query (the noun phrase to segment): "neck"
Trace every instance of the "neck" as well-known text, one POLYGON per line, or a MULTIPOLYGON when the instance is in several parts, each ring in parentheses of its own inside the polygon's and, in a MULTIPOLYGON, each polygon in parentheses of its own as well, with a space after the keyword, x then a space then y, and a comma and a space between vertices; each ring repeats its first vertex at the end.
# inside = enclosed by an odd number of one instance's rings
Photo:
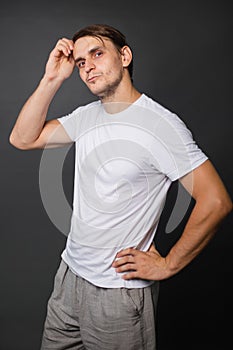
POLYGON ((141 95, 141 93, 135 89, 130 79, 125 79, 123 78, 120 83, 116 88, 111 91, 111 90, 105 95, 99 96, 100 99, 102 103, 106 103, 121 102, 130 104, 135 102, 141 95))
POLYGON ((109 113, 116 113, 120 112, 125 109, 131 104, 135 102, 141 95, 141 93, 135 89, 131 82, 127 84, 123 84, 123 86, 118 86, 118 88, 110 94, 108 95, 103 96, 99 96, 101 102, 104 106, 105 110, 109 113))

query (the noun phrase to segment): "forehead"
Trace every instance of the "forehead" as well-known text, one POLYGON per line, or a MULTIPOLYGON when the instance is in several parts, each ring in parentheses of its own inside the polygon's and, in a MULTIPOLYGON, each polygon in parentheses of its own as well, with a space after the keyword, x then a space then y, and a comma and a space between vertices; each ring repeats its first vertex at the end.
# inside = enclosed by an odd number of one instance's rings
POLYGON ((75 43, 73 53, 75 58, 77 56, 81 56, 83 57, 89 53, 93 48, 97 47, 101 47, 107 49, 114 49, 115 47, 113 43, 108 38, 102 37, 101 38, 89 36, 79 38, 75 43))

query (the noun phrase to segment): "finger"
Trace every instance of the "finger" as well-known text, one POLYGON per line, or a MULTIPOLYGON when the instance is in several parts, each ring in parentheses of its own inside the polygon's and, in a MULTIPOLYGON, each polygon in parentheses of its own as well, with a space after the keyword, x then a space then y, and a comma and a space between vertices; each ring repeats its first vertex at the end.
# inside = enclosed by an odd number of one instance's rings
POLYGON ((60 44, 67 46, 70 50, 73 50, 74 46, 74 44, 72 40, 65 38, 61 38, 63 39, 59 39, 57 43, 57 45, 61 45, 60 44))
POLYGON ((56 49, 60 52, 62 52, 65 56, 69 56, 73 50, 73 42, 67 39, 63 38, 64 39, 60 39, 57 43, 55 49, 56 49))
POLYGON ((134 263, 134 257, 131 255, 127 255, 121 258, 115 258, 117 259, 113 262, 112 266, 114 267, 118 267, 124 265, 128 263, 134 263))
POLYGON ((68 46, 63 43, 60 43, 56 46, 58 47, 56 47, 60 54, 61 51, 65 56, 69 56, 71 53, 72 52, 68 46))
POLYGON ((132 270, 135 271, 136 271, 136 265, 133 263, 128 263, 123 265, 122 265, 116 268, 115 271, 118 273, 124 272, 128 271, 128 272, 132 270))
POLYGON ((122 276, 122 279, 127 280, 138 278, 138 275, 136 271, 132 271, 128 273, 127 273, 122 276))
POLYGON ((157 255, 161 255, 160 254, 156 247, 154 246, 153 246, 149 249, 149 253, 156 253, 157 255))
POLYGON ((129 255, 119 258, 115 258, 117 259, 113 262, 112 266, 116 267, 120 266, 129 262, 131 262, 130 260, 130 256, 129 255))
POLYGON ((116 258, 120 258, 125 256, 127 255, 131 255, 133 256, 137 254, 135 253, 139 252, 135 249, 133 248, 129 248, 122 250, 117 253, 116 258))
POLYGON ((152 252, 156 251, 156 248, 154 242, 152 242, 150 246, 148 251, 151 252, 152 250, 152 252))

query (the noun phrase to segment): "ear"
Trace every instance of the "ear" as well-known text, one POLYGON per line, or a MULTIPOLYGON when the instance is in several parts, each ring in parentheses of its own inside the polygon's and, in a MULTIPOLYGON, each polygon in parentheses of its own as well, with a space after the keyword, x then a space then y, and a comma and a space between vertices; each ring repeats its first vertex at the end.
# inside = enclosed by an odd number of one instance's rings
POLYGON ((131 49, 127 46, 125 46, 121 48, 122 61, 123 67, 128 67, 129 65, 132 60, 132 53, 131 49))

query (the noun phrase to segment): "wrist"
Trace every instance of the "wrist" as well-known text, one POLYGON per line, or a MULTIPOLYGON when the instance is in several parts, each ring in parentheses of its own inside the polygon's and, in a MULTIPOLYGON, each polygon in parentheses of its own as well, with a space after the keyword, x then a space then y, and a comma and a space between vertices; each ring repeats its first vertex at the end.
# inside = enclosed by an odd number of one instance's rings
POLYGON ((171 252, 165 257, 166 265, 166 269, 169 276, 170 277, 178 273, 183 267, 171 253, 171 252))
POLYGON ((64 81, 65 79, 58 76, 55 77, 45 73, 41 80, 41 84, 46 85, 51 85, 60 87, 64 81))
POLYGON ((52 78, 46 75, 44 75, 41 80, 39 84, 39 90, 44 94, 46 94, 49 99, 53 98, 53 97, 59 89, 61 86, 64 80, 57 78, 52 78))

